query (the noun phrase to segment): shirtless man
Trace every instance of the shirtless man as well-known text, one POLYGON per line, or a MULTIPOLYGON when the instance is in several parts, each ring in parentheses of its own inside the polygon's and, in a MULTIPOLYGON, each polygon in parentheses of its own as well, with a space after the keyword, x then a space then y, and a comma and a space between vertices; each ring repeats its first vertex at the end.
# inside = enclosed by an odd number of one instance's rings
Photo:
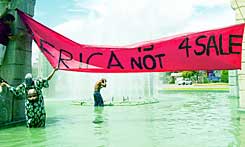
POLYGON ((106 82, 107 82, 105 78, 102 78, 102 79, 96 82, 94 89, 94 95, 93 93, 94 97, 94 106, 102 106, 103 108, 104 104, 103 99, 100 93, 101 88, 106 87, 106 82))

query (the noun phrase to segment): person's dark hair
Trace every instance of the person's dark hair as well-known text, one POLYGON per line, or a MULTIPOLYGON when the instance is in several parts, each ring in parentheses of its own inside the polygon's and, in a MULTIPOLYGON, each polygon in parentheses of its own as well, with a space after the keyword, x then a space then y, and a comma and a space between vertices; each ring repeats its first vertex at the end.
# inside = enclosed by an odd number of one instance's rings
POLYGON ((101 79, 102 83, 104 83, 108 81, 104 78, 101 79))
POLYGON ((3 16, 2 20, 5 21, 13 21, 11 22, 15 21, 15 17, 11 14, 5 14, 7 15, 3 16))

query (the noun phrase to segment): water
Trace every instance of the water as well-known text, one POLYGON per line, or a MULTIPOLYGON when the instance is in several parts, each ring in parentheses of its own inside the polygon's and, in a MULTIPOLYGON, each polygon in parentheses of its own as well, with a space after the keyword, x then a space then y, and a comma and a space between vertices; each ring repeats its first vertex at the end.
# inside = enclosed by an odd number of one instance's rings
POLYGON ((77 105, 72 105, 70 101, 46 100, 47 120, 46 128, 29 129, 24 126, 9 128, 0 130, 0 147, 10 147, 14 146, 19 147, 52 147, 56 146, 61 147, 77 147, 81 146, 90 147, 224 147, 245 146, 245 113, 238 113, 237 109, 238 103, 236 99, 228 99, 228 93, 200 92, 202 93, 190 92, 189 93, 183 92, 179 93, 177 92, 174 94, 162 94, 160 98, 160 103, 150 105, 136 106, 120 106, 106 107, 103 109, 97 109, 87 106, 82 107, 77 105))

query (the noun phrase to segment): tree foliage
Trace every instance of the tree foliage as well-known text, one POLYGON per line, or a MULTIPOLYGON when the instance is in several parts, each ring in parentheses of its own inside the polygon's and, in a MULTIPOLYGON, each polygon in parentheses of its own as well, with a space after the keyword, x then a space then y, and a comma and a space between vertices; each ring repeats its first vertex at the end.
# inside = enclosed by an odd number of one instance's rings
POLYGON ((228 70, 222 70, 221 73, 221 82, 229 83, 228 82, 228 70))
POLYGON ((190 78, 194 76, 197 76, 198 75, 198 71, 183 71, 182 74, 183 77, 186 78, 190 78))

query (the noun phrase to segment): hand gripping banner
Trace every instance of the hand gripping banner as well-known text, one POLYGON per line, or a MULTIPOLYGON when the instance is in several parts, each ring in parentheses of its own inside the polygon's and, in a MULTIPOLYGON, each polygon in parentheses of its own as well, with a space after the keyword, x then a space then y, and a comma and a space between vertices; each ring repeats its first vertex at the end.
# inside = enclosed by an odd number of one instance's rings
POLYGON ((164 38, 157 40, 149 41, 127 46, 97 46, 77 43, 65 37, 45 26, 34 20, 22 12, 18 10, 18 14, 24 23, 33 35, 33 38, 42 52, 53 67, 58 67, 62 70, 66 70, 84 72, 115 73, 138 72, 161 72, 172 71, 195 70, 218 70, 241 69, 242 41, 243 40, 244 24, 240 24, 218 29, 186 34, 177 36, 164 38))

